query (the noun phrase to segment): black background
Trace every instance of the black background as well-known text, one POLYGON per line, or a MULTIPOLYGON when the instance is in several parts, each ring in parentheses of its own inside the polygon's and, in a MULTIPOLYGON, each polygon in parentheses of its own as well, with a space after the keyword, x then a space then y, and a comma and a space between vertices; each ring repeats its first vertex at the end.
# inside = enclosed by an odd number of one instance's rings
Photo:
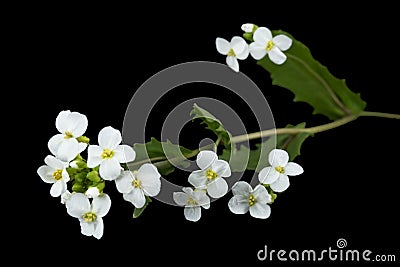
MULTIPOLYGON (((228 2, 222 10, 204 3, 188 3, 177 6, 153 3, 127 6, 94 5, 90 6, 26 6, 19 8, 11 26, 17 26, 16 30, 11 30, 18 57, 15 62, 21 74, 17 81, 28 92, 22 107, 29 113, 30 130, 20 130, 29 136, 29 172, 23 171, 23 189, 28 191, 17 197, 21 202, 11 215, 10 226, 15 228, 11 249, 30 253, 38 247, 39 253, 30 258, 31 262, 44 263, 96 264, 109 260, 114 263, 190 265, 196 263, 211 265, 242 261, 249 265, 269 263, 257 261, 256 253, 266 245, 272 249, 323 249, 336 246, 336 239, 345 238, 350 249, 369 249, 377 253, 395 254, 399 259, 398 178, 399 121, 379 118, 361 118, 347 125, 315 136, 306 140, 296 161, 303 166, 305 173, 291 179, 291 186, 272 206, 271 218, 259 221, 248 215, 233 215, 226 206, 231 194, 213 203, 210 210, 205 211, 197 224, 186 221, 182 209, 154 201, 139 219, 132 219, 133 206, 123 200, 112 182, 105 187, 112 199, 112 209, 104 219, 105 227, 101 240, 81 235, 78 220, 69 216, 57 198, 49 195, 50 186, 42 182, 36 172, 48 152, 47 141, 56 131, 54 124, 57 113, 66 109, 83 113, 89 118, 89 126, 86 135, 96 142, 98 130, 108 125, 121 129, 125 110, 136 89, 155 73, 176 64, 198 60, 224 63, 226 59, 215 50, 215 37, 228 39, 241 33, 241 23, 251 22, 274 29, 285 30, 309 47, 313 55, 337 77, 346 79, 348 86, 367 102, 367 110, 400 113, 398 102, 397 53, 395 8, 379 3, 373 6, 361 5, 351 7, 337 2, 308 5, 304 2, 295 6, 286 3, 260 4, 248 1, 238 4, 228 2)), ((271 107, 277 127, 303 122, 312 127, 329 121, 321 115, 314 116, 308 104, 292 102, 293 94, 286 90, 272 85, 268 74, 250 57, 240 63, 241 71, 251 78, 263 91, 271 107)), ((163 120, 170 110, 181 101, 197 96, 210 96, 224 100, 240 113, 247 115, 224 90, 205 85, 179 88, 156 105, 146 137, 158 136, 163 120)), ((194 124, 185 127, 181 145, 196 149, 198 140, 211 135, 194 124)), ((248 123, 250 130, 254 127, 251 117, 248 123)))

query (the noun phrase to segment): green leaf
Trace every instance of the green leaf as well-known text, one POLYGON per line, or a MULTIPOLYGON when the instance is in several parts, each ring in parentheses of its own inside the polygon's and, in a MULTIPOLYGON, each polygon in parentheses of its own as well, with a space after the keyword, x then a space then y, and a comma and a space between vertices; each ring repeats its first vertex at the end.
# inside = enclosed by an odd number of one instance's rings
POLYGON ((133 217, 134 219, 139 217, 143 212, 146 208, 150 202, 152 202, 151 198, 147 196, 146 197, 146 201, 143 207, 141 208, 135 208, 133 213, 133 217))
POLYGON ((142 164, 152 162, 158 169, 161 175, 167 175, 174 171, 174 165, 171 164, 171 162, 177 165, 182 167, 187 168, 190 164, 186 159, 193 155, 193 151, 188 149, 181 146, 176 145, 172 143, 168 140, 165 142, 161 142, 156 139, 152 137, 150 141, 144 144, 136 143, 133 146, 136 153, 136 157, 134 162, 128 163, 128 167, 132 170, 134 169, 138 169, 142 164))
POLYGON ((330 120, 335 120, 351 114, 358 114, 364 110, 366 103, 361 99, 359 94, 352 92, 347 86, 344 79, 339 79, 333 76, 327 68, 314 59, 309 50, 305 45, 295 39, 289 34, 283 31, 273 31, 273 35, 284 34, 291 38, 293 42, 289 50, 285 51, 287 58, 286 62, 280 65, 271 62, 267 55, 257 63, 270 73, 273 85, 274 84, 288 89, 295 94, 294 101, 301 101, 310 104, 314 109, 313 114, 321 114, 327 116, 330 120))
MULTIPOLYGON (((276 142, 276 146, 273 138, 270 138, 262 143, 256 144, 256 149, 251 150, 251 149, 243 145, 233 151, 232 158, 230 149, 224 149, 220 159, 228 161, 233 172, 242 172, 246 170, 254 170, 258 172, 263 168, 269 166, 268 157, 270 151, 276 147, 287 151, 292 162, 300 153, 300 149, 305 139, 311 135, 307 133, 299 133, 297 134, 285 134, 277 135, 276 142)), ((305 128, 305 123, 301 123, 295 126, 291 125, 287 125, 286 128, 305 128)))
POLYGON ((219 120, 206 110, 202 108, 201 108, 196 104, 194 104, 193 107, 192 111, 190 113, 191 116, 193 116, 192 120, 198 119, 201 120, 201 124, 203 124, 207 125, 206 129, 212 130, 217 137, 217 138, 224 146, 226 148, 230 147, 230 140, 232 136, 231 135, 223 126, 220 120, 219 120))

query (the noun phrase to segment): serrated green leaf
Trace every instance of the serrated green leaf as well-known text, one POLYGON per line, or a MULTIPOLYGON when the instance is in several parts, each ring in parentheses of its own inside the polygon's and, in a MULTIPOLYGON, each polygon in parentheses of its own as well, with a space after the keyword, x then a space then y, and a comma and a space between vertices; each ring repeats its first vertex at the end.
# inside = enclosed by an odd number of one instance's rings
POLYGON ((135 208, 133 214, 133 218, 135 219, 139 217, 143 212, 146 208, 150 202, 152 202, 151 198, 147 196, 146 197, 146 201, 143 207, 141 208, 135 208))
MULTIPOLYGON (((262 143, 256 144, 256 149, 250 149, 243 145, 233 151, 232 158, 230 149, 224 149, 220 159, 228 161, 233 172, 242 172, 245 170, 254 170, 258 172, 263 168, 269 166, 268 157, 270 151, 276 147, 285 150, 288 152, 290 160, 294 160, 300 153, 301 146, 307 137, 311 135, 307 133, 299 133, 297 134, 282 134, 277 136, 276 141, 276 146, 274 138, 270 138, 262 143)), ((295 126, 291 125, 287 125, 286 128, 305 128, 305 123, 301 123, 295 126)))
POLYGON ((136 155, 135 161, 128 164, 128 166, 131 170, 139 168, 142 164, 150 162, 154 163, 157 167, 161 175, 167 175, 174 171, 175 167, 171 164, 171 160, 175 164, 182 167, 187 168, 190 164, 186 159, 192 155, 193 151, 178 145, 173 144, 168 140, 165 142, 161 142, 154 138, 152 138, 148 143, 142 144, 137 143, 133 145, 136 155))
POLYGON ((359 94, 352 92, 347 86, 344 79, 339 79, 333 76, 327 68, 314 59, 309 50, 305 45, 295 39, 289 34, 283 31, 273 31, 273 35, 284 34, 291 38, 293 42, 289 50, 284 52, 287 56, 287 60, 281 66, 271 62, 267 55, 257 63, 269 72, 274 85, 286 88, 293 92, 295 96, 294 101, 301 101, 310 104, 314 109, 314 114, 321 114, 326 116, 332 120, 338 119, 351 114, 358 114, 364 110, 366 103, 361 99, 359 94))
POLYGON ((198 119, 201 120, 201 124, 205 124, 207 125, 206 129, 212 130, 217 137, 217 138, 227 149, 230 145, 231 134, 224 128, 220 120, 219 120, 206 110, 200 107, 196 104, 194 104, 193 107, 192 111, 190 113, 191 116, 193 116, 192 120, 198 119))

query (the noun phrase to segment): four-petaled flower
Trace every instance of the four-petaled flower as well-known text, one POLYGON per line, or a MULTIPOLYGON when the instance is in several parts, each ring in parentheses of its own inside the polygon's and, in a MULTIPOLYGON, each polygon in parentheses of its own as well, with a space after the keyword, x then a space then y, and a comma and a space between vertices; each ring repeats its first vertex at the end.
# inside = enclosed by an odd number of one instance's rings
POLYGON ((229 67, 236 72, 240 71, 239 70, 239 64, 237 59, 243 60, 247 58, 249 54, 249 50, 248 45, 244 39, 238 36, 234 36, 231 40, 231 43, 226 40, 222 38, 216 38, 216 46, 217 50, 220 54, 227 55, 226 62, 229 67))
POLYGON ((258 185, 253 189, 248 183, 243 181, 238 181, 232 188, 233 196, 230 200, 228 204, 229 209, 235 214, 244 214, 250 211, 250 215, 255 218, 265 219, 269 217, 271 212, 270 206, 267 204, 271 201, 271 197, 266 188, 262 185, 258 185))
POLYGON ((111 200, 107 194, 102 194, 101 196, 93 198, 91 204, 88 197, 82 193, 76 193, 71 195, 69 199, 66 201, 66 205, 68 214, 74 217, 79 219, 82 234, 88 236, 93 236, 98 239, 102 237, 104 228, 103 217, 108 213, 111 206, 111 200))
POLYGON ((52 197, 58 197, 62 195, 67 189, 67 183, 70 179, 69 175, 66 169, 70 163, 64 162, 54 157, 55 156, 48 155, 44 160, 46 164, 38 168, 37 172, 38 174, 44 182, 53 184, 50 189, 50 193, 52 197))
POLYGON ((254 32, 253 36, 254 42, 249 45, 250 53, 254 59, 259 60, 263 58, 267 53, 270 60, 276 64, 280 65, 284 63, 287 59, 286 55, 282 52, 287 50, 291 47, 292 43, 291 39, 285 35, 281 34, 273 37, 271 32, 268 28, 264 27, 260 27, 254 32))
POLYGON ((100 175, 103 179, 108 180, 114 180, 121 174, 122 168, 119 163, 126 163, 134 160, 136 155, 136 154, 132 147, 125 145, 120 145, 122 138, 120 131, 109 126, 102 129, 99 133, 98 137, 98 141, 99 145, 90 145, 88 149, 88 158, 87 165, 90 169, 100 165, 99 170, 100 175))
POLYGON ((197 189, 207 190, 206 191, 210 197, 215 198, 219 198, 226 194, 228 190, 228 187, 227 183, 223 177, 231 177, 231 170, 229 164, 223 160, 219 160, 217 154, 212 151, 201 151, 197 156, 196 162, 198 166, 201 170, 194 171, 190 174, 188 179, 189 183, 193 185, 197 189))
POLYGON ((299 175, 303 173, 303 168, 298 164, 293 162, 289 162, 289 157, 288 153, 284 150, 278 149, 273 149, 269 154, 269 162, 271 166, 263 168, 260 172, 258 176, 259 180, 262 184, 269 184, 271 189, 276 192, 282 192, 286 190, 290 185, 288 176, 294 176, 299 175))
POLYGON ((49 140, 48 145, 50 152, 58 158, 64 161, 70 161, 74 159, 79 153, 86 149, 87 144, 85 143, 78 142, 76 138, 80 137, 84 134, 86 130, 88 125, 88 121, 86 116, 77 112, 72 112, 68 110, 60 112, 56 119, 56 128, 60 133, 55 135, 49 140))
POLYGON ((152 197, 157 195, 160 191, 161 187, 161 182, 160 178, 161 176, 156 167, 152 164, 146 163, 141 166, 138 170, 133 172, 129 171, 124 171, 121 176, 116 179, 115 181, 117 189, 120 193, 123 193, 123 198, 127 201, 131 202, 136 208, 141 208, 145 205, 146 201, 146 196, 152 197))
POLYGON ((182 192, 173 192, 173 198, 177 205, 184 206, 184 215, 187 220, 195 222, 201 218, 201 207, 208 209, 210 206, 210 199, 206 194, 204 190, 197 190, 193 191, 193 189, 189 187, 182 188, 182 192))

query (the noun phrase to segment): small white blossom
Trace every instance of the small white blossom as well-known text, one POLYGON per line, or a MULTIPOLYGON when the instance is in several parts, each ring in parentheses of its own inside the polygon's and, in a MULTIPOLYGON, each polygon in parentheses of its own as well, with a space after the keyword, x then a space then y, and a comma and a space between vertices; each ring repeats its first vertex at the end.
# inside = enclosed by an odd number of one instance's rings
POLYGON ((46 164, 38 168, 37 172, 38 174, 44 182, 53 184, 50 190, 51 197, 58 197, 67 190, 67 183, 70 179, 69 175, 66 169, 70 163, 64 162, 58 159, 53 156, 49 155, 44 160, 46 164))
POLYGON ((81 229, 81 233, 86 236, 93 236, 98 239, 102 237, 104 229, 103 217, 108 213, 111 206, 111 200, 107 194, 103 194, 99 197, 93 198, 92 202, 90 202, 88 197, 82 193, 75 193, 66 201, 66 205, 68 214, 73 217, 78 218, 80 223, 81 229))
POLYGON ((241 28, 244 32, 249 33, 253 32, 253 30, 255 26, 254 24, 250 23, 246 23, 242 25, 241 28))
POLYGON ((219 160, 217 154, 212 151, 201 151, 197 156, 196 162, 200 170, 194 171, 190 174, 188 179, 189 183, 193 185, 197 189, 207 190, 206 191, 210 197, 215 198, 219 198, 226 194, 228 190, 228 186, 227 183, 223 177, 231 177, 231 170, 229 164, 223 160, 219 160))
POLYGON ((264 27, 260 27, 254 32, 253 36, 254 42, 250 44, 249 49, 250 49, 250 53, 254 59, 258 60, 263 58, 264 56, 268 54, 270 60, 276 64, 280 65, 284 63, 287 59, 286 55, 282 52, 287 50, 291 47, 292 43, 291 39, 285 35, 281 34, 273 37, 271 32, 268 28, 264 27))
POLYGON ((89 198, 94 198, 99 196, 100 194, 99 189, 96 187, 90 187, 86 190, 85 195, 89 198))
POLYGON ((272 190, 276 192, 283 192, 288 188, 290 184, 288 176, 294 176, 299 175, 303 173, 303 168, 298 164, 293 162, 289 162, 289 157, 288 153, 284 150, 278 149, 273 149, 269 154, 269 162, 271 166, 263 168, 260 172, 258 176, 260 182, 264 184, 269 184, 272 190))
POLYGON ((116 179, 115 181, 117 189, 120 193, 123 193, 123 198, 127 201, 131 202, 136 208, 141 208, 145 205, 146 201, 146 196, 152 197, 158 195, 161 188, 161 184, 160 175, 156 167, 152 164, 146 163, 141 166, 138 170, 133 172, 129 171, 124 171, 121 176, 116 179))
POLYGON ((76 138, 80 137, 84 134, 86 130, 88 125, 88 121, 86 116, 77 112, 72 112, 68 110, 60 112, 56 119, 56 128, 60 133, 55 135, 49 140, 48 145, 50 152, 58 158, 64 161, 70 161, 76 157, 80 153, 86 149, 87 144, 78 142, 76 138))
POLYGON ((271 196, 263 185, 258 185, 253 189, 248 183, 243 181, 238 181, 232 188, 233 196, 230 200, 228 204, 229 209, 235 214, 244 214, 250 211, 250 215, 255 218, 265 219, 269 217, 271 212, 270 206, 268 204, 271 200, 271 196))
POLYGON ((184 206, 184 215, 187 220, 195 222, 201 218, 201 207, 208 209, 210 206, 210 199, 206 194, 204 190, 197 190, 193 191, 193 189, 189 187, 185 187, 181 190, 184 192, 173 192, 173 198, 177 205, 184 206))
POLYGON ((109 126, 102 129, 99 133, 98 137, 98 141, 99 145, 90 145, 88 149, 88 158, 87 165, 90 169, 100 165, 99 170, 100 175, 103 179, 108 180, 114 180, 121 174, 122 168, 119 163, 126 163, 134 160, 136 155, 135 151, 131 146, 125 145, 120 145, 122 138, 120 131, 109 126))
POLYGON ((216 46, 217 50, 219 53, 227 56, 226 61, 227 65, 233 70, 236 72, 240 71, 239 70, 239 66, 238 59, 243 60, 247 58, 249 54, 249 50, 248 45, 244 39, 238 36, 234 36, 231 40, 231 43, 226 40, 222 38, 216 38, 216 46))

